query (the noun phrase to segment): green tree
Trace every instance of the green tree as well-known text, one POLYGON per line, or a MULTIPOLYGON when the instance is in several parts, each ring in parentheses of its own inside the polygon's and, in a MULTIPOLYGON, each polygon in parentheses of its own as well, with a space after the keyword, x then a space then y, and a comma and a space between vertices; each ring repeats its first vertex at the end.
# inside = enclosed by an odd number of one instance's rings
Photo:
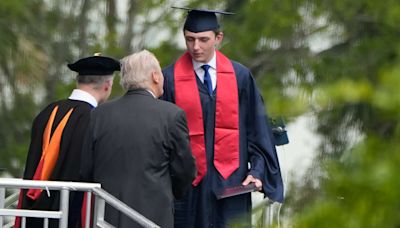
POLYGON ((0 48, 0 91, 1 95, 0 102, 0 126, 2 126, 0 133, 0 167, 5 168, 12 174, 18 174, 22 163, 21 159, 14 159, 22 157, 25 152, 25 147, 28 141, 30 124, 29 118, 32 118, 35 112, 34 95, 32 91, 39 88, 41 84, 37 81, 41 81, 48 65, 48 57, 35 41, 33 32, 26 28, 34 25, 36 21, 34 13, 41 6, 39 1, 27 1, 18 0, 14 1, 1 1, 0 6, 0 41, 2 44, 0 48))
MULTIPOLYGON (((398 227, 399 221, 394 214, 398 211, 397 183, 396 178, 398 158, 399 119, 400 107, 399 96, 396 88, 399 84, 399 50, 400 44, 398 38, 399 30, 397 25, 400 21, 400 8, 396 1, 390 1, 383 4, 377 1, 318 1, 313 2, 314 17, 323 19, 320 35, 325 36, 330 42, 329 48, 318 53, 309 63, 314 78, 309 84, 313 89, 314 96, 312 106, 317 118, 317 132, 324 137, 313 169, 316 174, 309 177, 318 179, 320 188, 313 188, 306 197, 300 197, 296 200, 307 199, 308 204, 302 207, 295 224, 301 227, 327 226, 352 227, 398 227)), ((296 191, 301 192, 310 186, 305 186, 296 191)))
MULTIPOLYGON (((332 160, 326 163, 326 172, 329 178, 324 180, 318 196, 314 203, 307 206, 303 212, 297 215, 294 224, 299 227, 396 227, 400 225, 400 220, 397 215, 400 209, 399 192, 399 183, 398 179, 400 156, 400 145, 399 141, 400 133, 400 122, 392 122, 393 133, 389 136, 378 131, 372 130, 365 133, 364 138, 361 142, 343 153, 339 162, 332 160)), ((400 60, 394 66, 381 71, 378 75, 368 103, 371 108, 378 109, 380 114, 380 119, 393 120, 398 118, 400 111, 400 97, 397 92, 400 81, 400 60)))
MULTIPOLYGON (((155 32, 150 30, 163 16, 158 7, 168 1, 128 1, 106 0, 97 1, 89 0, 56 0, 52 1, 38 0, 27 1, 21 0, 0 2, 0 40, 2 44, 0 48, 0 90, 1 94, 0 103, 0 146, 0 168, 4 168, 9 174, 17 177, 21 175, 29 145, 31 124, 36 114, 49 102, 67 97, 74 86, 74 74, 67 69, 66 65, 81 57, 91 55, 97 52, 118 58, 144 48, 155 32), (158 16, 153 15, 158 11, 158 16)), ((123 91, 118 85, 119 80, 117 77, 112 96, 120 95, 123 91)))

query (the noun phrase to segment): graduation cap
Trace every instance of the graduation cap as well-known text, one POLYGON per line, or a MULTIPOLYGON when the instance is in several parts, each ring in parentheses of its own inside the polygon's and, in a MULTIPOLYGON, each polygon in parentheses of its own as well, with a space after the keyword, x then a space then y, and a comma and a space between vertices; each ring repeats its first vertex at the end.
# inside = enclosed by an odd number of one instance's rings
POLYGON ((217 19, 216 14, 232 15, 234 13, 217 10, 213 10, 196 8, 193 9, 184 7, 175 7, 173 6, 172 8, 184 10, 187 10, 188 12, 184 26, 184 29, 195 33, 200 32, 217 30, 220 27, 217 19))
POLYGON ((120 62, 117 60, 109 57, 101 56, 98 54, 94 54, 96 55, 77 60, 75 63, 69 64, 67 65, 69 69, 76 72, 80 75, 110 75, 114 73, 114 71, 120 71, 120 62))

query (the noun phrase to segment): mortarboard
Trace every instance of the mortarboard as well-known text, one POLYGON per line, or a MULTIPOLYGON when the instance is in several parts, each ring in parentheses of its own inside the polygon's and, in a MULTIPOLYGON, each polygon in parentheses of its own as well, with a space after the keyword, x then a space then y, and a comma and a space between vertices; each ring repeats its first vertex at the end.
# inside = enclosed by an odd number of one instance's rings
POLYGON ((118 60, 108 57, 96 55, 77 60, 75 63, 69 64, 67 65, 69 69, 76 72, 80 75, 110 75, 114 73, 114 71, 120 71, 120 63, 118 60))
POLYGON ((184 26, 184 29, 194 33, 219 29, 219 24, 216 15, 216 13, 220 14, 229 15, 235 14, 234 13, 217 10, 201 9, 197 8, 193 9, 184 7, 171 7, 177 9, 187 10, 188 12, 184 26))

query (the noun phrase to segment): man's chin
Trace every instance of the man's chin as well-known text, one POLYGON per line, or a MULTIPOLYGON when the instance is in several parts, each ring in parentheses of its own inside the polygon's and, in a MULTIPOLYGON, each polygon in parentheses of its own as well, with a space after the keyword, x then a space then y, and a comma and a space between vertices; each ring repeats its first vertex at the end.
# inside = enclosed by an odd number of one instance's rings
POLYGON ((204 62, 205 61, 203 57, 204 56, 198 55, 193 55, 195 54, 191 55, 192 59, 196 61, 197 62, 204 62))
POLYGON ((202 63, 206 63, 206 60, 203 58, 193 58, 193 60, 195 60, 197 62, 202 63))

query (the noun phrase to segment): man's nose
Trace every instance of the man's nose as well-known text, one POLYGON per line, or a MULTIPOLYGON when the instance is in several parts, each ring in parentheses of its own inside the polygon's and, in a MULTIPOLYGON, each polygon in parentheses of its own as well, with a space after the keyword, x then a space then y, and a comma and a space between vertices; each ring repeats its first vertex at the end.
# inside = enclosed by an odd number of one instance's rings
POLYGON ((192 47, 196 50, 198 50, 200 47, 199 40, 195 39, 194 43, 194 47, 192 47))

